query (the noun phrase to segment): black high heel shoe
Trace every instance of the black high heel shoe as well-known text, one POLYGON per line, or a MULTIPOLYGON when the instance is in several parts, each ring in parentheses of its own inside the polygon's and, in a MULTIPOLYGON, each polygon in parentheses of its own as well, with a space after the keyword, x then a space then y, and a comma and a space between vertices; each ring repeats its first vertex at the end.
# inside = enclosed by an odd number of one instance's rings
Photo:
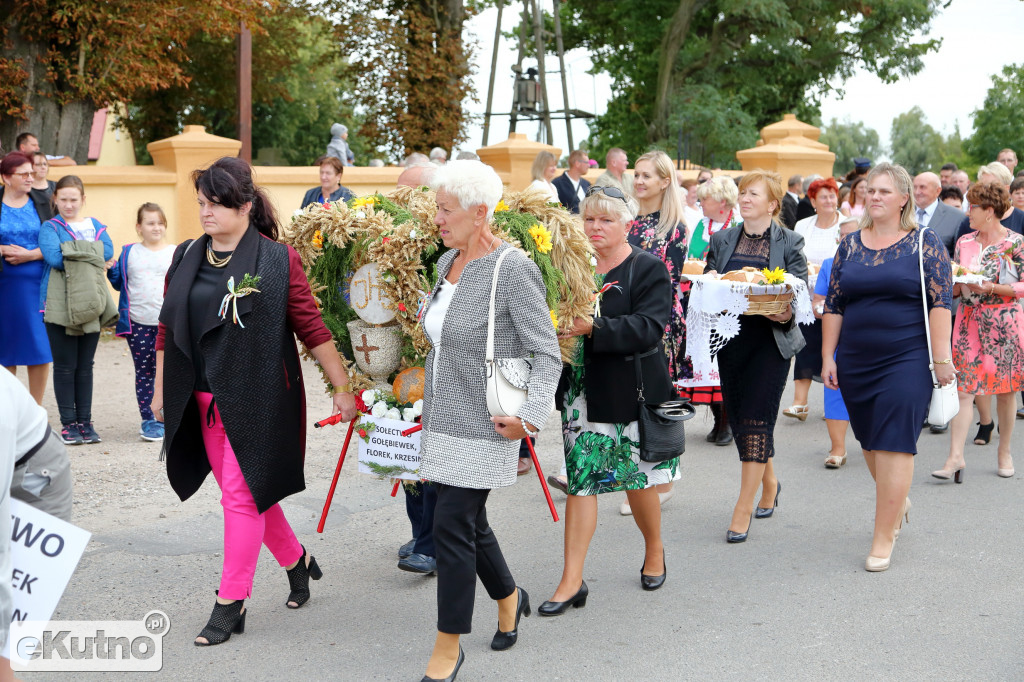
POLYGON ((500 651, 510 648, 516 643, 518 635, 518 627, 520 619, 524 614, 528 617, 531 615, 531 609, 527 592, 521 588, 517 586, 518 596, 518 603, 516 613, 515 624, 513 630, 509 632, 504 632, 500 630, 500 625, 492 640, 491 647, 493 650, 500 651))
POLYGON ((574 608, 581 608, 585 606, 589 594, 589 590, 585 581, 581 581, 581 586, 575 595, 563 602, 545 601, 537 610, 539 615, 544 616, 555 616, 563 614, 571 605, 574 608))
POLYGON ((314 557, 309 555, 310 561, 307 567, 305 560, 307 552, 302 545, 303 555, 292 569, 286 571, 291 590, 286 603, 287 608, 298 609, 310 599, 309 579, 319 580, 323 574, 314 557), (296 606, 291 606, 293 601, 296 606))
POLYGON ((981 424, 979 420, 978 424, 979 428, 977 433, 973 440, 974 444, 981 445, 986 445, 990 443, 992 434, 995 424, 994 420, 988 424, 981 424))
POLYGON ((770 508, 765 508, 757 507, 755 510, 754 517, 758 519, 763 519, 772 517, 774 512, 774 508, 778 506, 779 493, 781 492, 781 483, 777 481, 777 490, 773 506, 770 508))
POLYGON ((643 572, 646 565, 646 560, 641 569, 641 587, 647 591, 653 591, 662 587, 667 576, 667 563, 665 563, 664 554, 663 550, 663 563, 664 571, 661 575, 655 576, 647 575, 643 572))
POLYGON ((244 609, 244 600, 238 600, 228 604, 216 603, 207 624, 198 636, 207 639, 206 643, 194 641, 195 646, 208 646, 217 645, 227 641, 234 634, 244 634, 245 618, 247 613, 244 609))
POLYGON ((727 530, 727 535, 726 535, 728 543, 741 543, 746 541, 749 531, 750 525, 748 522, 748 530, 741 533, 737 533, 731 530, 727 530))
POLYGON ((425 675, 420 682, 454 682, 457 676, 459 670, 465 659, 464 652, 460 643, 459 654, 455 667, 452 672, 448 677, 442 679, 432 678, 425 675))

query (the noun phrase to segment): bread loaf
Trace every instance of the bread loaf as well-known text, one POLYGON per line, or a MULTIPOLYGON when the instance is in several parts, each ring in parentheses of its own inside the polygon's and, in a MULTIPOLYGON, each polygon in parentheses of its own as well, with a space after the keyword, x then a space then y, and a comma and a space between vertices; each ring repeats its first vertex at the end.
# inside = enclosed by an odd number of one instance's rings
POLYGON ((729 272, 721 276, 722 280, 760 284, 764 283, 766 279, 761 271, 751 267, 744 267, 743 269, 729 272))
POLYGON ((706 264, 704 261, 693 259, 688 259, 684 262, 683 273, 688 275, 693 274, 703 274, 706 264))

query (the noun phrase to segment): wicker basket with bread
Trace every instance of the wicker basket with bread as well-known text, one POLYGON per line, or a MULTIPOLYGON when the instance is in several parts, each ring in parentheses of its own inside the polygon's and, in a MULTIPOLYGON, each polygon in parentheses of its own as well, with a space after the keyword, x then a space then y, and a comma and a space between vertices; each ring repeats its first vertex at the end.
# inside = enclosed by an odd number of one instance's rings
POLYGON ((778 287, 778 293, 747 293, 746 295, 749 305, 743 315, 776 315, 781 314, 787 310, 794 296, 794 289, 790 284, 767 285, 767 279, 761 271, 751 267, 746 267, 741 270, 732 271, 724 274, 720 277, 721 280, 756 285, 778 287))

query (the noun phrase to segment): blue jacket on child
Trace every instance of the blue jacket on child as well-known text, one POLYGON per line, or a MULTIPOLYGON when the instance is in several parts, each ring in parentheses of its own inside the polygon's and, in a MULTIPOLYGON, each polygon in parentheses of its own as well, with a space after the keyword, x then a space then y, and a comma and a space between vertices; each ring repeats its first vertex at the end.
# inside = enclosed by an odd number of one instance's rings
MULTIPOLYGON (((40 310, 45 309, 45 305, 50 274, 53 269, 64 270, 63 256, 60 247, 61 242, 74 241, 76 237, 64 218, 59 215, 43 223, 40 229, 38 240, 40 250, 46 265, 41 283, 40 304, 40 310)), ((94 218, 89 218, 93 223, 96 230, 96 240, 103 243, 104 260, 109 260, 113 257, 114 246, 105 226, 94 218)))
POLYGON ((129 336, 132 332, 130 314, 130 300, 128 282, 128 255, 130 250, 138 244, 132 243, 124 246, 116 264, 107 272, 107 277, 114 288, 120 292, 118 302, 118 311, 119 315, 115 332, 115 336, 129 336))

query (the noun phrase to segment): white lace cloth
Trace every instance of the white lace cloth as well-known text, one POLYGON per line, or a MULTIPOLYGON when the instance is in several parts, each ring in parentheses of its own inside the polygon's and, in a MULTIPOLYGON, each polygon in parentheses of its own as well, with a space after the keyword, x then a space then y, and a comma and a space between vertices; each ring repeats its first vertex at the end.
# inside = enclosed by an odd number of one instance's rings
MULTIPOLYGON (((693 364, 694 375, 717 376, 717 364, 714 357, 728 341, 740 332, 740 317, 748 308, 747 294, 782 294, 784 285, 758 285, 718 279, 716 275, 686 275, 692 283, 687 316, 687 352, 693 364)), ((799 324, 812 324, 815 320, 807 284, 803 280, 787 274, 784 282, 794 288, 793 306, 796 319, 799 324)))

